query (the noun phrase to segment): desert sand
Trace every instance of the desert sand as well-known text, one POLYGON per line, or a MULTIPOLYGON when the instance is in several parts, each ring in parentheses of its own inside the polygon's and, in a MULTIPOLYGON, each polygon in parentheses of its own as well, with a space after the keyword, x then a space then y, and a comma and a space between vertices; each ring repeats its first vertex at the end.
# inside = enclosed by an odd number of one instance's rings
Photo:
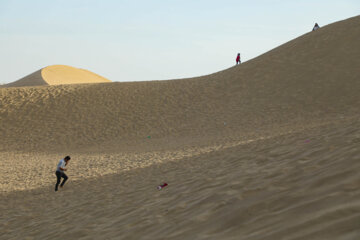
POLYGON ((26 78, 19 87, 11 85, 0 89, 0 227, 0 239, 255 239, 350 239, 360 239, 360 80, 360 16, 337 22, 308 33, 243 64, 206 76, 177 80, 142 82, 110 82, 77 84, 72 80, 72 72, 44 71, 36 72, 54 81, 39 85, 36 77, 26 78), (66 155, 72 156, 67 173, 69 179, 64 188, 54 192, 56 164, 66 155), (164 181, 170 185, 160 191, 155 188, 164 181))
POLYGON ((90 83, 94 83, 109 82, 111 81, 101 76, 87 70, 64 65, 52 65, 43 68, 16 81, 8 84, 3 85, 0 87, 22 87, 33 86, 54 85, 75 84, 90 83))

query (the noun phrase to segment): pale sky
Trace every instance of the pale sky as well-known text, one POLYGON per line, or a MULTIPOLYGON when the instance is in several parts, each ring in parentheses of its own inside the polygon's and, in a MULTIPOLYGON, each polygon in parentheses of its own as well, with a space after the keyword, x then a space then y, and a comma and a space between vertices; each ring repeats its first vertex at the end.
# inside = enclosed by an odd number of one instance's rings
POLYGON ((262 54, 311 30, 315 22, 322 26, 358 15, 360 11, 360 0, 354 0, 192 0, 42 0, 0 0, 0 84, 12 82, 46 66, 60 64, 86 69, 114 81, 139 81, 173 79, 205 75, 225 69, 235 64, 236 53, 240 52, 243 62, 262 54))

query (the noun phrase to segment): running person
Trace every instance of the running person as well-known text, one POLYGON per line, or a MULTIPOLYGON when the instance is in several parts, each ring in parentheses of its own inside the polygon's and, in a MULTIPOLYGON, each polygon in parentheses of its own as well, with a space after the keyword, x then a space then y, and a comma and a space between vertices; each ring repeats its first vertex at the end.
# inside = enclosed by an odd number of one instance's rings
POLYGON ((55 187, 55 191, 59 191, 58 190, 59 183, 61 188, 62 187, 63 187, 68 178, 66 174, 63 172, 67 170, 65 167, 68 163, 71 158, 69 157, 71 156, 67 156, 63 159, 61 159, 57 166, 56 173, 57 181, 55 187), (62 177, 63 179, 63 180, 61 184, 60 185, 61 180, 62 177))

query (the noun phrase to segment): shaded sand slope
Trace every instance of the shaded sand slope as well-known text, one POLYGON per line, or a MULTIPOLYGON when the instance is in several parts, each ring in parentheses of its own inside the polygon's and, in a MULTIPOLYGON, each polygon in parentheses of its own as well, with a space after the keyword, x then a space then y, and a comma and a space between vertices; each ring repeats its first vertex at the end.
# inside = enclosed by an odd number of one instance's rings
POLYGON ((2 151, 18 150, 25 151, 64 151, 84 149, 99 150, 120 149, 141 144, 152 147, 183 144, 217 141, 223 137, 237 139, 244 139, 284 132, 328 122, 346 115, 358 114, 360 81, 360 46, 358 42, 360 35, 360 16, 326 26, 315 32, 308 33, 244 64, 210 75, 196 78, 179 80, 126 83, 109 83, 0 89, 0 99, 1 133, 0 146, 2 151), (147 141, 147 136, 151 136, 151 141, 147 141))
MULTIPOLYGON (((285 239, 289 240, 312 239, 356 240, 360 238, 360 191, 359 158, 360 126, 358 121, 340 121, 321 128, 255 142, 163 164, 84 181, 70 181, 65 188, 56 194, 52 193, 53 183, 43 188, 30 191, 14 192, 0 198, 0 224, 4 227, 0 234, 0 239, 21 239, 25 236, 30 239, 168 239, 176 240, 191 239, 229 239, 274 240, 285 239), (170 185, 162 191, 156 191, 156 185, 166 180, 170 185)), ((72 177, 73 166, 71 162, 68 174, 72 177)))
POLYGON ((44 79, 43 80, 42 73, 41 75, 42 70, 39 70, 22 78, 14 82, 7 84, 1 85, 0 88, 9 87, 14 87, 31 86, 37 86, 48 85, 44 79))
POLYGON ((53 85, 72 84, 89 83, 109 82, 111 81, 96 74, 86 70, 63 65, 53 65, 44 68, 33 73, 23 78, 11 83, 3 85, 2 87, 19 87, 32 86, 53 85))

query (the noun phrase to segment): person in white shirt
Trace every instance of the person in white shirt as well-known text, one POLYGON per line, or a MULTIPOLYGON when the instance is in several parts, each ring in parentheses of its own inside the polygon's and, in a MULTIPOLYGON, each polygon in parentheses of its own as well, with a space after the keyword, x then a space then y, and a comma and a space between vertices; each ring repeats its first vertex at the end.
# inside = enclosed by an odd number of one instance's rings
POLYGON ((65 183, 66 182, 68 178, 66 174, 65 175, 64 171, 68 170, 65 168, 71 158, 69 157, 71 156, 67 156, 63 159, 61 159, 57 166, 56 173, 57 181, 55 187, 55 191, 59 191, 58 190, 59 183, 61 188, 62 188, 65 183), (64 179, 60 185, 61 179, 62 177, 64 179))
POLYGON ((318 24, 316 23, 315 22, 315 26, 314 26, 312 31, 315 31, 320 28, 318 24))

